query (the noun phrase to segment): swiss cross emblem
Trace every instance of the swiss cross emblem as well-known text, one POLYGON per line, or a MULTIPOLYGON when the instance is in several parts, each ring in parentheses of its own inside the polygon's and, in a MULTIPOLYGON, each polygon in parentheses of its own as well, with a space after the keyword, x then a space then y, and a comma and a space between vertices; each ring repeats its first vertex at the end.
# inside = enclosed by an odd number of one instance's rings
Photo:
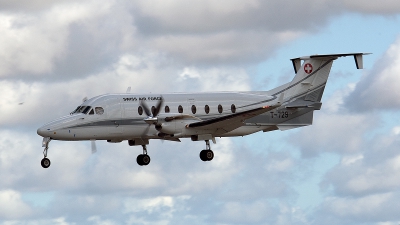
POLYGON ((310 63, 306 63, 304 66, 304 71, 308 74, 310 74, 313 70, 313 68, 311 64, 310 63))

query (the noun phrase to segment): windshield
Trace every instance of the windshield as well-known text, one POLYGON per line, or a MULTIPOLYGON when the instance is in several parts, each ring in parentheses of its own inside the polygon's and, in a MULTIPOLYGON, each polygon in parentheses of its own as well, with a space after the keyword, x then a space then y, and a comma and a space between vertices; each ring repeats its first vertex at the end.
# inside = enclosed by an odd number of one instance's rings
POLYGON ((92 115, 96 114, 101 115, 104 113, 104 109, 101 107, 97 107, 93 108, 90 106, 78 106, 74 111, 69 114, 73 115, 71 114, 76 114, 80 113, 92 115))
POLYGON ((79 105, 75 110, 70 113, 71 115, 76 113, 80 107, 79 105))
POLYGON ((78 106, 71 114, 83 113, 84 114, 88 113, 91 108, 90 106, 78 106))

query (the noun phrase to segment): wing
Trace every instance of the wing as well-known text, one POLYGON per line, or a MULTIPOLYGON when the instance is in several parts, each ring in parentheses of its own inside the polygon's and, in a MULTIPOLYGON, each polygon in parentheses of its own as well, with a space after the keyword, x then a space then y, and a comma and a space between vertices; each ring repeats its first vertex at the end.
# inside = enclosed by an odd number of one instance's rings
POLYGON ((186 125, 187 128, 194 128, 207 130, 212 129, 222 129, 227 131, 227 132, 242 126, 244 121, 251 118, 264 113, 272 110, 282 105, 279 103, 271 106, 265 106, 245 111, 233 114, 212 119, 198 122, 191 123, 186 125))

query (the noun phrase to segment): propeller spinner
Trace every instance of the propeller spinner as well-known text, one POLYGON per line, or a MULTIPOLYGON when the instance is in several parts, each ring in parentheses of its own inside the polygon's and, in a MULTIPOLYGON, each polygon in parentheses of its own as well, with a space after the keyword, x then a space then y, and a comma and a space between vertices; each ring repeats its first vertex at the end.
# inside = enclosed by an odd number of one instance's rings
POLYGON ((147 116, 144 120, 149 126, 145 131, 144 133, 145 135, 148 131, 151 125, 158 125, 158 119, 157 117, 159 113, 163 103, 163 99, 161 96, 161 100, 158 101, 156 106, 153 106, 150 111, 150 109, 147 105, 145 101, 143 100, 140 101, 140 104, 144 111, 147 116))

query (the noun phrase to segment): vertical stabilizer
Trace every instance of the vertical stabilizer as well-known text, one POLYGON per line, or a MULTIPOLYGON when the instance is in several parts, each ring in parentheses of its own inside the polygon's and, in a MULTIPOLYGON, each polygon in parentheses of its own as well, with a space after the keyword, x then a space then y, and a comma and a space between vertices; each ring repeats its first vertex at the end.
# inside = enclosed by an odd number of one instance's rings
POLYGON ((322 97, 323 92, 334 60, 340 57, 350 56, 354 56, 355 61, 357 69, 363 69, 363 56, 369 53, 350 53, 348 54, 317 55, 314 55, 302 57, 291 59, 294 69, 296 74, 294 78, 290 83, 284 90, 285 102, 292 102, 298 100, 312 102, 320 102, 322 97))

